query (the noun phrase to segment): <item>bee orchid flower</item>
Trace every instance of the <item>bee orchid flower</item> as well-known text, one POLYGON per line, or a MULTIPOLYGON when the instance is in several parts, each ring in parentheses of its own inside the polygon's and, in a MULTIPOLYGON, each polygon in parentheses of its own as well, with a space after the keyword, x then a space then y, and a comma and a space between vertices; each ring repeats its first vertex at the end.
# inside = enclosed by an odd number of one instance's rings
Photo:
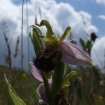
POLYGON ((69 35, 71 28, 70 26, 67 27, 65 31, 61 37, 60 36, 56 36, 53 31, 51 26, 47 20, 42 20, 39 25, 38 23, 37 26, 44 26, 42 25, 46 26, 47 30, 46 34, 45 36, 41 36, 42 39, 46 41, 45 42, 46 46, 44 51, 39 54, 39 55, 35 61, 35 64, 38 69, 44 71, 48 72, 49 71, 53 70, 57 63, 57 62, 61 60, 62 61, 69 64, 76 65, 85 66, 83 65, 88 66, 92 66, 92 61, 88 55, 80 49, 78 48, 76 44, 78 43, 76 41, 72 42, 66 41, 65 38, 69 35))

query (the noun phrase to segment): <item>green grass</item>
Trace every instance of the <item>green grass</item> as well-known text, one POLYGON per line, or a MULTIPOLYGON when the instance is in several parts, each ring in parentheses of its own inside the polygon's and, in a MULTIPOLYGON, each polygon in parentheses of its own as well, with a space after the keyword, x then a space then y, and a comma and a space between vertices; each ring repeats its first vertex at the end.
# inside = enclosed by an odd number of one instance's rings
POLYGON ((22 98, 27 104, 28 105, 36 105, 38 102, 38 100, 36 96, 34 91, 35 91, 39 83, 34 79, 30 73, 27 73, 23 71, 17 70, 11 70, 4 66, 0 66, 0 105, 14 105, 10 96, 9 95, 8 91, 8 87, 4 79, 4 73, 6 74, 7 78, 8 79, 10 83, 16 91, 20 98, 22 98))
MULTIPOLYGON (((104 79, 105 81, 105 74, 101 73, 99 69, 97 67, 89 68, 88 68, 79 67, 75 69, 78 73, 82 80, 83 81, 77 80, 72 80, 70 81, 71 83, 70 87, 64 92, 69 92, 66 95, 66 96, 71 103, 72 100, 72 105, 105 105, 105 84, 100 84, 104 79)), ((38 103, 38 98, 36 92, 36 88, 38 87, 39 83, 37 80, 35 80, 29 72, 25 72, 21 70, 8 69, 7 67, 1 65, 0 68, 0 105, 14 105, 12 100, 8 92, 8 87, 6 83, 5 84, 4 75, 5 72, 6 76, 10 83, 13 87, 17 93, 19 97, 23 99, 27 105, 37 105, 38 103)), ((69 70, 67 71, 73 70, 72 68, 69 70)))

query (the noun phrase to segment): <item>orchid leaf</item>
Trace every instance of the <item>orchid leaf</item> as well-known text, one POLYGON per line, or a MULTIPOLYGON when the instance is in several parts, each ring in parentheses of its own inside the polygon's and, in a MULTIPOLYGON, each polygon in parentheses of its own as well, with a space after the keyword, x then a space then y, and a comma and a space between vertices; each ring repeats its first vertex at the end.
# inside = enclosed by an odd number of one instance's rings
POLYGON ((15 105, 26 105, 24 101, 20 98, 19 98, 17 94, 13 88, 8 81, 6 77, 6 75, 4 75, 5 79, 5 83, 6 82, 8 86, 8 90, 11 97, 15 105))
POLYGON ((39 54, 41 49, 42 51, 44 48, 44 41, 41 39, 40 39, 39 35, 43 35, 42 34, 39 28, 33 25, 31 26, 32 28, 32 30, 29 34, 30 37, 33 44, 36 55, 37 57, 39 54))

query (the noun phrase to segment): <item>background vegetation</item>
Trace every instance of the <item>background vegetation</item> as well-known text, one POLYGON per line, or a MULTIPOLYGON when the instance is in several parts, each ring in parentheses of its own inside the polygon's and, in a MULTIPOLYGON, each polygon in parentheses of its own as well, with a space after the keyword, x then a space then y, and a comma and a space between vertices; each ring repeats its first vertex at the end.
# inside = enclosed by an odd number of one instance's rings
MULTIPOLYGON (((74 69, 70 67, 68 71, 68 72, 72 70, 76 70, 81 78, 83 80, 70 80, 71 82, 71 84, 68 90, 65 90, 66 94, 65 98, 66 97, 72 104, 73 105, 105 105, 105 86, 104 82, 105 78, 105 74, 100 72, 100 69, 98 67, 88 68, 78 67, 74 69)), ((9 81, 16 91, 19 96, 28 104, 26 105, 37 105, 38 103, 38 97, 35 90, 39 84, 32 76, 29 72, 26 72, 23 70, 9 69, 8 67, 0 65, 0 105, 13 105, 12 99, 10 97, 7 88, 8 90, 7 84, 5 82, 4 78, 4 74, 5 72, 9 81)))

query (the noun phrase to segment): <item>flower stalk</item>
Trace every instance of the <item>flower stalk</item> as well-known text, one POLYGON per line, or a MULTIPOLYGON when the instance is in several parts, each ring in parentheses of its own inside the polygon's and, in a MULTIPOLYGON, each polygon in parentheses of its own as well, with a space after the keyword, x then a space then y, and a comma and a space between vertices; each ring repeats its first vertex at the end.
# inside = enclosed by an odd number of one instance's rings
POLYGON ((43 80, 46 92, 48 98, 49 104, 50 105, 55 105, 55 100, 53 99, 55 99, 54 95, 50 95, 52 94, 48 81, 45 77, 44 73, 41 73, 43 80))

